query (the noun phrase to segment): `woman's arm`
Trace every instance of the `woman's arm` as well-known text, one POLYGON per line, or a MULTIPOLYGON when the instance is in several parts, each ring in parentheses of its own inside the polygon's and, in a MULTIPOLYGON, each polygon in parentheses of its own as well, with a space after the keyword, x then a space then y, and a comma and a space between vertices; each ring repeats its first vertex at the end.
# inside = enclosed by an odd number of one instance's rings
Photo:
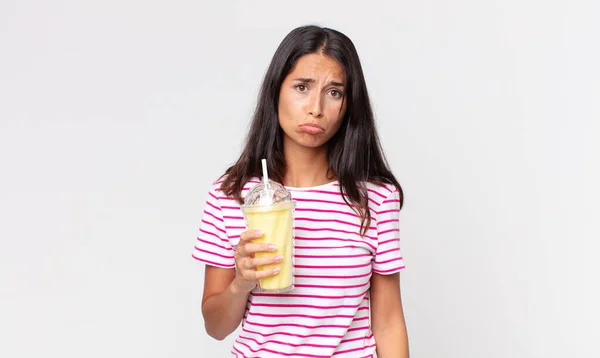
POLYGON ((202 312, 204 317, 206 331, 212 337, 218 340, 222 340, 234 331, 239 325, 246 310, 248 297, 257 284, 259 279, 275 275, 280 271, 276 268, 257 271, 257 267, 280 262, 282 258, 277 256, 262 258, 255 258, 254 254, 261 252, 275 252, 275 246, 267 243, 252 243, 252 240, 262 236, 262 232, 255 230, 249 230, 241 234, 239 244, 234 252, 235 268, 222 268, 206 265, 204 289, 202 304, 202 312))
POLYGON ((408 338, 402 305, 400 288, 399 273, 388 275, 384 275, 373 273, 371 280, 371 310, 372 330, 376 343, 377 354, 379 358, 409 358, 408 338))
POLYGON ((202 313, 204 318, 206 331, 212 337, 218 340, 222 340, 234 331, 239 325, 245 313, 249 292, 245 292, 238 289, 234 281, 235 275, 235 268, 230 269, 215 267, 207 265, 205 270, 204 289, 202 304, 202 313))

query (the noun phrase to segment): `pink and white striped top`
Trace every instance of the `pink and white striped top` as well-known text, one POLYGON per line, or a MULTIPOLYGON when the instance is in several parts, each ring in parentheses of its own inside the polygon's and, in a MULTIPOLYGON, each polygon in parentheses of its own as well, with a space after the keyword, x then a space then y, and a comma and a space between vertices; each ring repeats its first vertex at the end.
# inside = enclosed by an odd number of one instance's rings
MULTIPOLYGON (((287 293, 270 294, 253 291, 249 297, 241 331, 234 344, 231 353, 237 357, 373 357, 375 353, 375 341, 370 328, 369 299, 370 278, 373 272, 380 274, 392 274, 404 269, 399 240, 399 193, 393 185, 379 186, 368 183, 371 225, 364 238, 359 235, 360 219, 344 201, 339 191, 339 183, 333 182, 321 186, 308 188, 288 188, 297 202, 294 226, 295 230, 295 288, 287 293)), ((226 197, 219 189, 219 183, 215 183, 209 192, 193 257, 206 264, 226 268, 235 268, 233 245, 237 245, 240 235, 246 228, 240 206, 234 199, 226 197)), ((259 181, 254 179, 245 185, 243 194, 259 181)))

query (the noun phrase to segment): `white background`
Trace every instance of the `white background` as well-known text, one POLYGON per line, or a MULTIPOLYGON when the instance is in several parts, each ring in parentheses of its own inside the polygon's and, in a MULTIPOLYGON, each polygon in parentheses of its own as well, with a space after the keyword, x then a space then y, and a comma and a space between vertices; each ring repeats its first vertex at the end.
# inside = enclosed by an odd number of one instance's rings
POLYGON ((514 0, 407 1, 362 3, 313 1, 160 1, 122 0, 86 1, 0 0, 0 357, 226 357, 234 338, 217 343, 204 333, 200 307, 204 267, 190 258, 210 182, 238 157, 263 74, 279 42, 294 27, 309 23, 330 26, 347 34, 355 43, 361 57, 386 154, 405 191, 407 201, 401 215, 404 256, 408 267, 401 279, 412 357, 500 358, 509 357, 599 357, 598 211, 600 99, 599 2, 514 0))

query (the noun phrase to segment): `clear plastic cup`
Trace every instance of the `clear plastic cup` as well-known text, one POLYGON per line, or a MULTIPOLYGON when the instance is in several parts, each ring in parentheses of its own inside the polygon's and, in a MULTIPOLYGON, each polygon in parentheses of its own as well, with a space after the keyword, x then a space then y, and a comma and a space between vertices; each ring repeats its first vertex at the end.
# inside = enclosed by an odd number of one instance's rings
POLYGON ((242 208, 247 228, 252 230, 257 229, 263 231, 263 236, 252 241, 256 243, 271 243, 276 245, 276 251, 255 253, 255 257, 259 258, 279 255, 283 257, 283 261, 279 263, 266 265, 257 267, 257 270, 271 269, 276 267, 280 267, 280 273, 266 278, 259 279, 259 291, 264 292, 286 292, 294 289, 294 228, 293 224, 296 202, 291 199, 291 195, 285 187, 273 181, 269 181, 267 186, 263 183, 258 184, 246 195, 245 202, 242 208))

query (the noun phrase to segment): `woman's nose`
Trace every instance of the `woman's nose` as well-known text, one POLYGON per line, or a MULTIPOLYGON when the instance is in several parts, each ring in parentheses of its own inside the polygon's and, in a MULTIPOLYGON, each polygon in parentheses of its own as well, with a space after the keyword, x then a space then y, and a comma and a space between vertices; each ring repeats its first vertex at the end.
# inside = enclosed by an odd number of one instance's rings
POLYGON ((309 114, 314 117, 319 118, 323 116, 323 112, 321 94, 319 93, 314 93, 311 97, 311 102, 309 106, 309 114))

